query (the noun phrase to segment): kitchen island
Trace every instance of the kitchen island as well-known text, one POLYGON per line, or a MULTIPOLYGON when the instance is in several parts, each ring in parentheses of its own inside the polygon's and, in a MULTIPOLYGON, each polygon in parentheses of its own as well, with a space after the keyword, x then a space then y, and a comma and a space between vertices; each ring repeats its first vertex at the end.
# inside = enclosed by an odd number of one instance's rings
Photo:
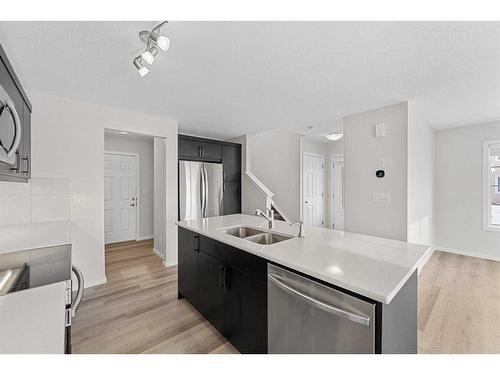
MULTIPOLYGON (((273 230, 267 229, 267 221, 259 217, 237 214, 179 222, 179 297, 184 297, 208 319, 236 348, 245 353, 290 352, 313 352, 416 353, 417 269, 429 257, 430 249, 421 245, 328 229, 307 227, 305 239, 296 237, 298 228, 292 228, 286 223, 277 221, 273 230), (312 337, 308 347, 295 347, 288 342, 294 341, 292 311, 296 300, 276 304, 279 294, 278 289, 306 298, 314 308, 346 319, 338 321, 328 320, 330 327, 328 343, 318 348, 319 337, 312 337), (265 245, 259 233, 269 233, 278 242, 265 245), (305 291, 315 291, 320 298, 310 298, 305 291), (343 308, 331 307, 334 302, 340 304, 343 308), (351 342, 353 337, 358 337, 357 342, 351 342), (296 278, 284 281, 290 275, 296 278), (311 281, 307 286, 301 281, 311 281), (366 341, 360 346, 360 340, 366 341)), ((321 313, 301 309, 296 318, 305 324, 311 314, 311 330, 322 318, 321 313)))

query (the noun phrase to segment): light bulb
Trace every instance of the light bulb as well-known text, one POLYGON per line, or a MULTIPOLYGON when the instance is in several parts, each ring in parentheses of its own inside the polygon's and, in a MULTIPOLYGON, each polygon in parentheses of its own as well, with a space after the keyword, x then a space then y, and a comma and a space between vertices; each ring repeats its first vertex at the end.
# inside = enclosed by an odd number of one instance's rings
POLYGON ((158 49, 154 46, 153 46, 148 49, 149 50, 144 51, 141 55, 142 58, 147 64, 152 65, 156 56, 158 53, 158 49))
POLYGON ((158 45, 163 51, 167 51, 169 49, 170 45, 170 40, 168 37, 160 35, 157 40, 158 45))
POLYGON ((139 56, 133 60, 133 64, 138 71, 141 77, 143 77, 149 73, 149 69, 143 65, 142 60, 143 59, 139 56))
POLYGON ((150 35, 150 37, 158 46, 158 47, 164 51, 166 51, 169 49, 170 45, 170 40, 168 37, 161 35, 156 32, 152 32, 150 35))

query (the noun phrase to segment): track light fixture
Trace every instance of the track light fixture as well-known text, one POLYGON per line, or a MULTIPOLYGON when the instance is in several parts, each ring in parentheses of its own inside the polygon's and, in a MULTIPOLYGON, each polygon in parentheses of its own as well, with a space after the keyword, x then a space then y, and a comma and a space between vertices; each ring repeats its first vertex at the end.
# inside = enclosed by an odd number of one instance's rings
POLYGON ((144 62, 150 65, 152 65, 160 49, 163 51, 167 51, 170 46, 170 39, 166 36, 160 34, 160 30, 162 26, 169 22, 165 21, 156 26, 152 31, 142 31, 138 34, 140 39, 146 46, 145 51, 141 53, 141 55, 136 57, 133 62, 134 65, 142 77, 149 73, 149 69, 144 66, 144 62))
POLYGON ((149 69, 148 68, 144 66, 143 61, 141 56, 137 56, 133 61, 134 66, 135 66, 139 73, 141 77, 143 77, 149 73, 149 69))

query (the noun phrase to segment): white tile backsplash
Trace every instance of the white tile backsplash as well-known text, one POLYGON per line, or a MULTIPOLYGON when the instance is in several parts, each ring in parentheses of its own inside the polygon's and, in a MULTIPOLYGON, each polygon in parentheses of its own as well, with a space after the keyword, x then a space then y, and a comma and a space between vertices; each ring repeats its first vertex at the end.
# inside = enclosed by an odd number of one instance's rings
POLYGON ((29 195, 31 191, 31 187, 30 183, 9 182, 1 181, 0 182, 0 196, 11 195, 29 195))
POLYGON ((0 182, 0 225, 32 223, 65 220, 71 220, 70 184, 68 179, 56 179, 45 178, 41 179, 31 179, 28 183, 0 182))
POLYGON ((31 189, 33 195, 44 194, 69 194, 70 192, 69 179, 31 179, 31 189))
POLYGON ((33 223, 44 222, 48 221, 69 220, 70 218, 70 198, 69 194, 39 194, 37 195, 32 195, 32 208, 31 219, 33 223))
POLYGON ((31 195, 4 195, 0 196, 0 225, 19 224, 31 223, 31 195))

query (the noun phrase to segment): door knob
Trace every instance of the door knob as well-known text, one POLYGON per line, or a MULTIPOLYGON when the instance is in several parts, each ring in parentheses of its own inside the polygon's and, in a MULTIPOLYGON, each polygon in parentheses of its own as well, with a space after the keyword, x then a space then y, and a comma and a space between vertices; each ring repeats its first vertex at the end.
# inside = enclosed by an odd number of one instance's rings
POLYGON ((135 207, 135 204, 133 203, 129 205, 132 207, 135 207))

